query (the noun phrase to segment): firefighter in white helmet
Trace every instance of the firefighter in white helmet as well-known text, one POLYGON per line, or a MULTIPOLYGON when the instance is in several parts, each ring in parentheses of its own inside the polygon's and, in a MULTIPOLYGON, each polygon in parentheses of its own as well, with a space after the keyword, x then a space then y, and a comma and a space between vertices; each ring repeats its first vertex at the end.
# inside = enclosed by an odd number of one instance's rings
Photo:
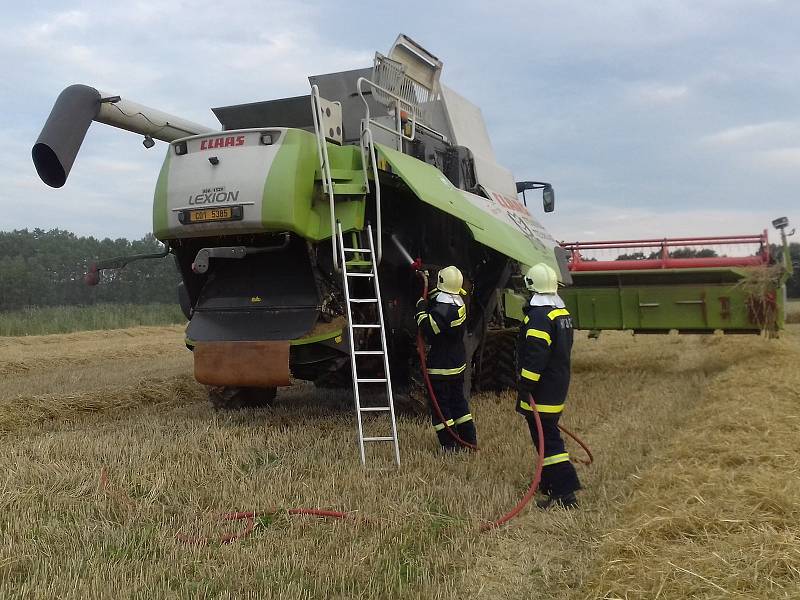
POLYGON ((519 332, 517 349, 518 381, 517 411, 526 417, 535 448, 538 448, 538 436, 530 397, 534 400, 542 425, 544 437, 544 459, 540 489, 548 497, 537 503, 541 508, 557 506, 568 508, 578 506, 575 493, 581 486, 558 429, 558 422, 564 407, 570 380, 570 358, 573 341, 573 325, 571 317, 557 291, 558 281, 555 271, 547 264, 539 263, 530 268, 524 276, 525 285, 532 295, 524 310, 525 316, 519 332))
MULTIPOLYGON (((477 443, 476 430, 464 390, 464 376, 466 369, 466 355, 464 341, 465 322, 467 317, 464 297, 462 272, 456 266, 448 266, 437 273, 437 291, 427 300, 421 297, 417 304, 416 321, 430 347, 427 359, 428 372, 435 395, 447 425, 455 431, 461 439, 473 445, 477 443)), ((440 443, 444 449, 457 449, 459 445, 441 421, 431 405, 433 425, 440 443)))

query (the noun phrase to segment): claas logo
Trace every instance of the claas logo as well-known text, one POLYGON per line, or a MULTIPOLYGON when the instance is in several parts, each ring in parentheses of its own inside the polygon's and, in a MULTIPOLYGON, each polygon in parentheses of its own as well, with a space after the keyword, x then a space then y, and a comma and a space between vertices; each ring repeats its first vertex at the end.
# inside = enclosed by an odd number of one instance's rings
POLYGON ((202 140, 200 146, 200 150, 207 150, 221 148, 241 146, 245 144, 245 136, 229 136, 227 137, 221 137, 205 139, 202 140))

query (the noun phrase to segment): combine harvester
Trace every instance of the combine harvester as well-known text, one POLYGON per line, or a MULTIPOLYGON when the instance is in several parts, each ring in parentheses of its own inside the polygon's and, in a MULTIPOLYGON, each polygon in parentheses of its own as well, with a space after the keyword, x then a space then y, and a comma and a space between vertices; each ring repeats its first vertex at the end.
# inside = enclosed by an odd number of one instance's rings
MULTIPOLYGON (((520 276, 528 266, 542 261, 554 267, 563 284, 580 283, 565 295, 581 327, 647 330, 757 330, 781 325, 749 320, 747 306, 780 301, 779 282, 753 302, 733 291, 739 266, 703 266, 703 271, 671 268, 624 270, 620 262, 601 271, 583 270, 582 245, 560 247, 528 210, 525 191, 542 190, 545 213, 554 210, 554 192, 550 184, 530 181, 516 182, 510 171, 498 164, 479 108, 440 82, 442 61, 402 34, 386 56, 377 53, 372 67, 310 77, 309 95, 212 109, 223 129, 214 130, 83 85, 70 86, 59 97, 31 153, 40 178, 51 187, 63 187, 92 120, 139 133, 149 149, 157 138, 170 144, 154 190, 153 233, 165 246, 164 254, 120 258, 98 263, 87 279, 95 284, 102 269, 120 268, 132 260, 173 255, 180 275, 179 300, 188 320, 187 345, 193 348, 196 380, 209 386, 212 402, 223 407, 257 406, 270 402, 291 377, 324 386, 354 386, 361 450, 368 441, 392 442, 398 459, 393 396, 412 397, 421 393, 413 311, 421 289, 412 265, 432 271, 452 263, 462 270, 469 295, 466 341, 469 360, 466 381, 486 389, 500 389, 514 383, 514 337, 525 295, 520 276), (391 433, 366 437, 361 427, 364 413, 390 417, 391 433), (361 404, 363 391, 385 390, 383 404, 361 404), (698 294, 676 296, 689 284, 698 294), (668 312, 654 303, 677 302, 668 312)), ((754 268, 763 269, 768 261, 765 253, 754 268)))

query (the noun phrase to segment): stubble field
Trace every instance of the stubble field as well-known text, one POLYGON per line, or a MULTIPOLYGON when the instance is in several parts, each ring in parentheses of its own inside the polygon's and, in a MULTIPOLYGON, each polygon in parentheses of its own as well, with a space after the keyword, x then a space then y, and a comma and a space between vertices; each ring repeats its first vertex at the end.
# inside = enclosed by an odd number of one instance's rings
MULTIPOLYGON (((514 413, 512 396, 476 395, 472 404, 483 449, 476 455, 441 456, 426 418, 402 417, 399 422, 403 466, 399 471, 360 468, 350 394, 323 392, 305 385, 282 391, 271 409, 230 413, 212 412, 202 387, 192 381, 190 353, 182 347, 182 327, 149 327, 0 340, 0 597, 5 598, 647 598, 798 598, 800 592, 800 326, 791 325, 779 341, 747 336, 635 336, 605 332, 598 341, 579 336, 574 354, 574 381, 563 423, 583 436, 597 455, 593 466, 578 468, 585 487, 578 512, 543 512, 531 507, 506 528, 478 534, 481 521, 503 514, 525 490, 533 469, 533 452, 524 422, 514 413), (186 546, 174 534, 215 535, 242 526, 219 523, 215 516, 225 511, 283 509, 300 506, 352 511, 359 518, 338 523, 284 513, 263 516, 251 536, 231 545, 186 546)), ((372 466, 387 464, 375 455, 372 466)))

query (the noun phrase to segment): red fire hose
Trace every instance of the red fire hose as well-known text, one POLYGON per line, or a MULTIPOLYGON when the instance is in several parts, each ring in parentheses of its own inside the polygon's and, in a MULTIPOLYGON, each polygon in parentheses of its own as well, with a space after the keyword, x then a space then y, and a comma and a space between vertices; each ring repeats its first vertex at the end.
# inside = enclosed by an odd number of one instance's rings
MULTIPOLYGON (((254 532, 257 514, 254 510, 243 512, 232 512, 221 515, 220 520, 230 522, 244 520, 248 522, 242 532, 234 533, 226 533, 217 538, 189 536, 178 532, 174 535, 177 540, 189 545, 207 546, 214 542, 221 544, 228 544, 242 539, 254 532)), ((342 512, 316 509, 295 508, 284 511, 290 515, 306 515, 339 519, 349 518, 353 515, 342 512)), ((280 513, 280 509, 275 508, 258 513, 265 516, 280 513)))
MULTIPOLYGON (((544 442, 543 429, 534 398, 529 394, 529 401, 532 407, 538 435, 538 446, 537 450, 538 460, 534 477, 527 491, 516 505, 507 513, 494 521, 483 523, 480 528, 482 532, 502 525, 517 516, 534 497, 541 479, 544 459, 544 442)), ((478 450, 477 446, 462 439, 448 424, 442 412, 431 383, 426 365, 424 340, 420 329, 417 336, 417 349, 423 375, 429 394, 434 412, 454 440, 463 447, 478 450)), ((559 424, 559 429, 577 442, 587 452, 588 460, 578 459, 583 464, 591 464, 593 456, 587 445, 576 435, 559 424)), ((428 296, 428 282, 427 275, 424 271, 416 270, 423 280, 423 292, 422 297, 427 300, 428 296)))
MULTIPOLYGON (((505 524, 520 514, 534 496, 541 480, 544 458, 544 438, 542 424, 533 398, 529 393, 529 401, 532 407, 538 435, 537 453, 538 459, 534 476, 527 491, 515 506, 507 513, 495 520, 481 524, 480 531, 487 531, 505 524)), ((227 533, 215 539, 204 537, 188 536, 179 532, 174 535, 176 539, 189 545, 208 545, 214 542, 222 544, 231 543, 244 538, 254 531, 257 515, 254 510, 244 512, 232 512, 221 515, 221 520, 230 522, 243 520, 247 522, 244 529, 237 533, 227 533)), ((463 447, 478 451, 477 446, 462 439, 448 424, 442 412, 431 383, 425 359, 425 345, 421 332, 417 334, 417 346, 422 372, 435 414, 455 441, 463 447)), ((356 518, 352 514, 344 512, 318 509, 292 508, 285 511, 288 515, 306 515, 338 519, 356 518)), ((559 424, 559 429, 578 443, 587 454, 588 460, 579 459, 578 462, 588 465, 592 463, 594 457, 587 445, 576 435, 559 424)), ((418 273, 423 279, 423 298, 428 298, 428 283, 426 274, 418 269, 418 273)), ((108 483, 107 476, 104 470, 101 475, 101 487, 106 490, 108 483)), ((262 515, 275 514, 282 511, 278 508, 261 512, 262 515)))
MULTIPOLYGON (((431 404, 437 417, 444 426, 449 435, 461 446, 477 451, 478 446, 462 439, 452 427, 447 423, 447 419, 442 412, 431 383, 427 367, 425 353, 425 344, 421 330, 418 330, 417 337, 417 350, 420 362, 422 374, 431 400, 431 404)), ((422 296, 426 301, 428 297, 428 281, 426 272, 417 269, 417 273, 423 280, 423 292, 422 296)))

